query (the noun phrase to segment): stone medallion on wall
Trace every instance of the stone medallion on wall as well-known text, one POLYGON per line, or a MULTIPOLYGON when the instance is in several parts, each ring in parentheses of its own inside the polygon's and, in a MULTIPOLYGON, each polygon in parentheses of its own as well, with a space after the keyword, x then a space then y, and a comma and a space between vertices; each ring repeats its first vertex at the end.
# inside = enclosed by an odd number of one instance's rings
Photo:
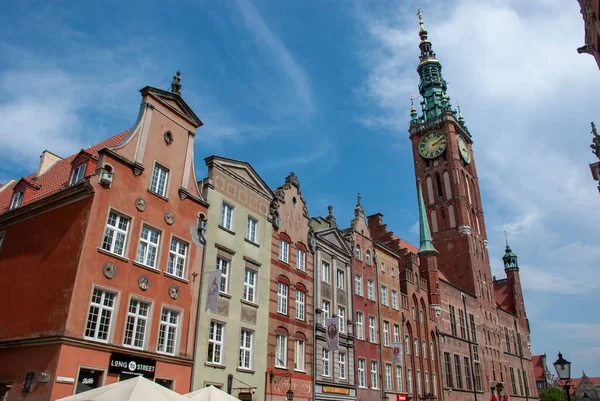
POLYGON ((340 304, 346 304, 347 300, 346 299, 346 293, 338 290, 337 295, 337 302, 340 304))
POLYGON ((227 317, 229 313, 229 303, 228 299, 220 298, 218 304, 218 308, 216 313, 222 316, 223 316, 227 317))
POLYGON ((322 293, 324 297, 331 298, 332 296, 332 287, 323 283, 322 284, 322 293))
POLYGON ((174 224, 175 220, 175 216, 173 212, 171 211, 166 211, 164 215, 164 219, 167 224, 170 225, 174 224))
POLYGON ((112 279, 116 276, 118 272, 117 268, 115 264, 111 262, 105 262, 103 265, 103 275, 108 279, 112 279))
POLYGON ((169 288, 168 292, 170 297, 175 300, 179 298, 180 294, 180 290, 178 286, 176 284, 172 284, 169 288))
POLYGON ((137 197, 135 201, 135 205, 137 210, 141 212, 144 212, 147 208, 147 202, 144 198, 140 197, 137 197))
POLYGON ((138 278, 138 284, 139 288, 143 291, 147 291, 150 287, 150 278, 145 274, 141 274, 138 278))
POLYGON ((257 316, 257 309, 249 306, 242 306, 241 311, 241 321, 256 324, 257 316))

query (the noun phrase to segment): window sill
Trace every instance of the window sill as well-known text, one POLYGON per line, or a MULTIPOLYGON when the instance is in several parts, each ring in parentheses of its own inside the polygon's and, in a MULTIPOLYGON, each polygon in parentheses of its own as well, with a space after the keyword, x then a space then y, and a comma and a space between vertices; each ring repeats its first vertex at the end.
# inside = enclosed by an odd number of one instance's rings
POLYGON ((148 188, 147 190, 148 192, 149 193, 167 202, 169 202, 169 199, 166 197, 155 192, 148 188))
POLYGON ((234 235, 237 234, 233 231, 221 225, 218 225, 219 228, 230 234, 234 235))
POLYGON ((226 366, 224 365, 218 364, 207 362, 206 362, 203 364, 207 367, 211 367, 217 369, 226 369, 226 366))
POLYGON ((125 262, 129 262, 130 260, 127 258, 103 249, 99 247, 97 248, 98 252, 115 258, 125 262))
POLYGON ((243 368, 238 367, 237 369, 236 367, 236 371, 243 373, 255 374, 255 370, 251 369, 243 368))
POLYGON ((219 296, 222 297, 229 299, 233 298, 232 297, 231 294, 226 293, 222 292, 219 292, 219 296))
POLYGON ((160 270, 146 265, 142 263, 136 261, 132 261, 132 264, 139 267, 152 272, 156 274, 160 274, 161 272, 160 270))
POLYGON ((182 278, 166 272, 164 272, 164 275, 168 277, 184 283, 189 284, 189 280, 182 278))
POLYGON ((256 247, 260 247, 261 246, 257 243, 246 238, 244 238, 244 241, 256 247))
POLYGON ((288 368, 285 366, 275 366, 275 369, 286 371, 288 371, 288 368))
POLYGON ((260 305, 253 302, 242 299, 240 299, 240 301, 241 303, 252 307, 256 308, 260 307, 258 306, 260 305))
POLYGON ((282 260, 283 259, 279 259, 277 260, 289 266, 291 266, 290 262, 289 264, 289 258, 288 261, 282 260))
POLYGON ((294 372, 305 373, 306 373, 306 370, 294 369, 294 372))

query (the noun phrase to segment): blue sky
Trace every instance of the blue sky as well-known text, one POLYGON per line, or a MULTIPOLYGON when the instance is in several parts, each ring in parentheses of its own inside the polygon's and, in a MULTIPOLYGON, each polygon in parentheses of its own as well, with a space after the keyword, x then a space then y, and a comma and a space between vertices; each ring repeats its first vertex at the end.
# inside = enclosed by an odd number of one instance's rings
POLYGON ((337 221, 349 223, 359 191, 367 214, 382 212, 389 228, 412 243, 418 242, 416 197, 408 128, 411 91, 417 94, 418 25, 415 13, 420 5, 433 47, 442 63, 453 106, 459 101, 473 137, 494 274, 502 278, 503 230, 507 230, 512 248, 518 254, 532 332, 532 350, 554 360, 559 349, 573 364, 573 372, 600 376, 600 315, 597 309, 600 295, 600 200, 587 164, 593 161, 589 123, 598 117, 600 73, 591 56, 577 54, 576 48, 583 44, 583 22, 576 1, 553 0, 343 1, 237 1, 154 2, 4 1, 0 18, 0 182, 35 171, 44 148, 65 156, 133 125, 140 100, 138 89, 149 85, 167 89, 176 70, 182 70, 182 95, 205 124, 197 134, 196 163, 199 178, 206 174, 203 158, 213 154, 249 161, 272 187, 277 187, 292 170, 298 175, 311 215, 325 215, 327 204, 334 204, 337 221))

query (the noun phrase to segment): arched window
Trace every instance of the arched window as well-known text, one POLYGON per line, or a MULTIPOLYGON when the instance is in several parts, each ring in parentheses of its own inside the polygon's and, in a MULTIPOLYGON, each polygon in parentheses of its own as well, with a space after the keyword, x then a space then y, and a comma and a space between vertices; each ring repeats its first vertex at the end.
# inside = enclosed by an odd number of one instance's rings
POLYGON ((438 231, 437 217, 436 212, 435 210, 431 210, 430 215, 432 230, 434 233, 438 231))
POLYGON ((371 255, 370 250, 367 250, 366 253, 366 262, 369 266, 371 263, 371 255))
POLYGON ((444 209, 441 205, 439 209, 440 210, 441 220, 439 223, 439 230, 442 231, 446 229, 447 227, 446 222, 446 218, 445 214, 444 209))
POLYGON ((436 173, 435 179, 436 177, 436 184, 437 194, 440 198, 441 197, 443 196, 442 187, 441 181, 439 173, 436 173))
POLYGON ((430 205, 434 203, 433 189, 432 180, 430 176, 429 175, 426 179, 427 192, 428 198, 428 204, 430 205))
POLYGON ((357 244, 355 248, 355 256, 358 261, 362 260, 362 256, 361 249, 360 245, 357 244))
POLYGON ((448 208, 448 213, 450 229, 456 227, 456 224, 454 210, 453 205, 449 205, 448 208))
POLYGON ((451 193, 450 179, 448 171, 444 171, 443 175, 444 179, 444 183, 446 194, 446 199, 450 200, 452 196, 451 193))
POLYGON ((477 231, 480 234, 481 233, 479 223, 478 217, 475 214, 475 219, 477 231))
POLYGON ((416 357, 417 356, 418 358, 419 354, 419 341, 417 337, 414 337, 414 345, 413 349, 416 357))
POLYGON ((468 201, 471 203, 471 197, 469 185, 469 181, 466 176, 466 173, 465 175, 465 182, 467 194, 468 201))
POLYGON ((423 340, 422 343, 422 354, 423 358, 427 358, 427 345, 425 340, 423 340))

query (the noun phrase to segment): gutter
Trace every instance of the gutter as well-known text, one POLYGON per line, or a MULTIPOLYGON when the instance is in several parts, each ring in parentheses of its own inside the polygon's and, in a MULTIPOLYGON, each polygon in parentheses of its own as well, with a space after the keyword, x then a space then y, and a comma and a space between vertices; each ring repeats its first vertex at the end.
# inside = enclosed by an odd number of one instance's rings
POLYGON ((200 322, 200 313, 202 301, 202 293, 203 279, 205 267, 205 262, 207 250, 206 230, 202 230, 201 230, 200 239, 203 248, 203 252, 201 268, 199 285, 198 294, 198 303, 196 313, 196 329, 194 333, 194 338, 193 361, 192 370, 190 384, 190 392, 194 391, 194 381, 196 368, 197 362, 196 364, 197 347, 198 337, 200 322), (203 235, 202 231, 204 231, 203 235))

